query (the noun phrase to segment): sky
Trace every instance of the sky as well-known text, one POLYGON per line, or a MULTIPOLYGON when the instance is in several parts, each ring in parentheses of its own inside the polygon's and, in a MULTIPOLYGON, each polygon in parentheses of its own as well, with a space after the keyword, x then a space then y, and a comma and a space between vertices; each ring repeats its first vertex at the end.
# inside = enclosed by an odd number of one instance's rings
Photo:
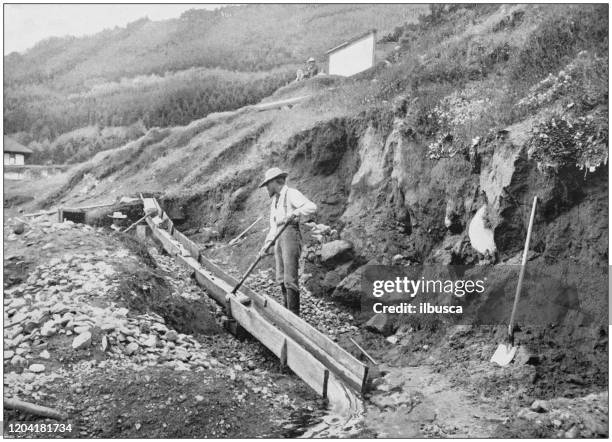
POLYGON ((178 17, 185 11, 191 9, 214 9, 220 6, 215 4, 4 4, 4 55, 8 54, 14 51, 23 52, 42 40, 54 36, 60 37, 69 35, 78 36, 94 34, 108 28, 123 27, 127 24, 145 16, 154 21, 178 17))

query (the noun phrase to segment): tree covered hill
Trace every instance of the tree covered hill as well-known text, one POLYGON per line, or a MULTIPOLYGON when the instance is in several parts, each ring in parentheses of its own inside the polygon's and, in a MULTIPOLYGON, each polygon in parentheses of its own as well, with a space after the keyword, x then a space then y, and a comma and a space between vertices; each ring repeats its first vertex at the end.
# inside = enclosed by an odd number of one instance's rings
POLYGON ((376 5, 372 4, 316 5, 271 5, 255 4, 250 5, 225 7, 214 11, 193 9, 186 12, 176 19, 152 22, 146 18, 133 22, 126 27, 107 30, 94 35, 80 38, 69 37, 44 40, 24 54, 13 53, 5 57, 5 85, 28 82, 45 83, 56 89, 79 90, 102 80, 115 81, 122 77, 149 74, 162 75, 166 72, 196 67, 218 68, 235 71, 257 71, 268 70, 288 64, 300 63, 311 55, 321 58, 326 50, 371 27, 385 33, 401 23, 414 21, 426 8, 418 5, 376 5))
POLYGON ((144 18, 129 24, 124 28, 109 29, 90 36, 45 39, 23 54, 12 53, 4 57, 4 133, 12 135, 35 150, 35 161, 67 161, 71 156, 42 154, 60 135, 85 127, 125 127, 138 123, 145 127, 182 125, 211 113, 230 110, 259 101, 290 81, 295 74, 295 68, 311 55, 322 61, 326 50, 368 29, 377 28, 381 36, 404 24, 416 22, 429 9, 422 5, 375 5, 371 4, 317 5, 271 5, 256 4, 225 7, 214 11, 191 9, 176 19, 154 21, 144 18))

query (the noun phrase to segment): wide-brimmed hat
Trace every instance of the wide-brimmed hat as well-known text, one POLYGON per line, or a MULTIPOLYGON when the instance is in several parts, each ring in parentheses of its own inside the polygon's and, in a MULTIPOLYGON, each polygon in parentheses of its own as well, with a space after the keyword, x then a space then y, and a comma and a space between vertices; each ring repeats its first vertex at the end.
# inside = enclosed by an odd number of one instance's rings
POLYGON ((125 215, 121 212, 120 211, 116 211, 115 213, 114 211, 112 215, 107 215, 111 218, 116 219, 123 219, 127 218, 127 215, 125 215))
POLYGON ((259 187, 263 187, 264 186, 269 182, 279 177, 285 177, 289 174, 288 173, 281 170, 280 168, 276 167, 272 167, 265 172, 264 179, 260 185, 259 187))

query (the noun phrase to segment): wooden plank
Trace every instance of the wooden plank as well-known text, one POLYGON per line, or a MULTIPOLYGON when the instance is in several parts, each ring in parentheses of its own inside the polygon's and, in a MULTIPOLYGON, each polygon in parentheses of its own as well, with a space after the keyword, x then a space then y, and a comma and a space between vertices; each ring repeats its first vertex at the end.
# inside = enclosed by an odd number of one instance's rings
POLYGON ((93 205, 79 207, 69 208, 65 208, 65 210, 75 211, 84 210, 88 210, 92 209, 105 207, 109 207, 120 204, 121 203, 117 203, 114 202, 110 203, 104 203, 93 205))
POLYGON ((157 210, 158 214, 162 214, 163 211, 161 207, 157 201, 156 198, 152 198, 154 204, 157 210))
MULTIPOLYGON (((294 339, 301 340, 297 333, 294 335, 292 331, 294 330, 310 341, 313 349, 320 350, 331 360, 336 364, 341 364, 344 368, 343 372, 345 378, 351 382, 360 391, 362 391, 367 377, 367 366, 359 361, 348 352, 328 337, 313 327, 301 318, 286 309, 274 300, 270 299, 263 308, 266 316, 280 325, 282 329, 287 331, 294 339)), ((302 343, 307 344, 306 339, 302 343)))
POLYGON ((22 215, 24 217, 33 217, 47 215, 55 214, 56 212, 56 210, 49 210, 49 211, 34 213, 33 213, 22 215))
POLYGON ((164 249, 172 256, 176 255, 180 253, 180 249, 179 248, 170 235, 166 232, 157 228, 155 225, 153 220, 149 217, 146 218, 147 223, 151 229, 153 237, 155 237, 161 244, 164 249))
POLYGON ((182 244, 185 249, 189 252, 191 256, 197 260, 200 254, 200 250, 198 246, 192 241, 179 231, 175 229, 172 235, 178 242, 182 244))
POLYGON ((305 349, 288 337, 279 329, 273 326, 253 309, 244 306, 232 297, 230 301, 233 316, 251 335, 257 339, 278 357, 286 360, 286 365, 320 395, 326 398, 327 392, 327 383, 329 375, 328 369, 305 349))
POLYGON ((273 353, 280 358, 286 341, 286 337, 281 331, 259 315, 254 309, 246 307, 241 304, 235 298, 231 297, 230 304, 233 318, 254 337, 267 347, 273 353))
POLYGON ((305 349, 291 339, 287 337, 287 366, 320 395, 327 398, 327 386, 329 374, 329 370, 324 365, 305 349))
POLYGON ((214 277, 199 265, 199 263, 192 257, 184 257, 177 254, 176 258, 178 262, 191 268, 195 272, 195 276, 197 283, 206 290, 208 295, 217 301, 221 306, 228 307, 226 299, 227 291, 224 287, 220 286, 214 277))
POLYGON ((154 199, 150 198, 143 198, 143 209, 146 214, 151 215, 159 215, 158 209, 154 201, 154 199))

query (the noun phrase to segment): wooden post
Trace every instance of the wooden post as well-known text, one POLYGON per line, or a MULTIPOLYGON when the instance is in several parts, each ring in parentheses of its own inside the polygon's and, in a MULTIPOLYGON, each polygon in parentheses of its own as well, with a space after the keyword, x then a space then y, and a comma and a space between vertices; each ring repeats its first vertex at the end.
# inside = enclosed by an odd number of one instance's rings
POLYGON ((64 221, 63 214, 63 208, 58 208, 57 211, 58 219, 58 223, 62 223, 64 221))

